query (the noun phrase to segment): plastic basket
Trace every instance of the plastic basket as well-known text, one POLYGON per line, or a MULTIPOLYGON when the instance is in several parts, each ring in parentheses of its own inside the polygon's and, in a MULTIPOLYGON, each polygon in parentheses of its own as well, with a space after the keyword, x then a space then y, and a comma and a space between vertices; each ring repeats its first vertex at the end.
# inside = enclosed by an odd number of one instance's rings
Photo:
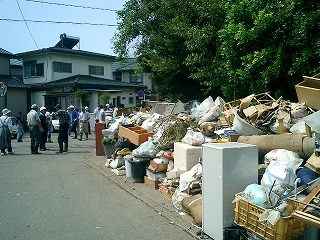
MULTIPOLYGON (((287 217, 281 217, 274 227, 266 221, 259 222, 259 216, 266 210, 259 206, 249 202, 245 200, 240 200, 236 202, 235 215, 235 223, 240 226, 250 231, 259 237, 263 239, 284 240, 290 240, 297 239, 304 234, 304 223, 296 220, 291 216, 287 217)), ((294 209, 295 207, 289 204, 289 208, 294 209)), ((241 192, 235 195, 237 196, 241 196, 241 192)))

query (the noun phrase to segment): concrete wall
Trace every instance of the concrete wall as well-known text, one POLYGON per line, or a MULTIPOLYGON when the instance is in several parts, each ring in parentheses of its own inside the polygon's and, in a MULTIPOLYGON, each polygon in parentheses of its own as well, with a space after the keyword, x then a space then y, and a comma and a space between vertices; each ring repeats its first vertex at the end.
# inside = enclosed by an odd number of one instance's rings
POLYGON ((23 58, 24 62, 29 61, 37 60, 37 63, 44 63, 44 77, 33 77, 25 79, 25 83, 30 84, 42 83, 49 82, 55 80, 61 79, 79 74, 84 75, 89 75, 89 65, 98 66, 104 66, 104 75, 92 75, 101 78, 112 79, 112 75, 111 60, 104 60, 100 58, 96 58, 81 56, 69 55, 65 54, 53 53, 40 56, 38 55, 34 57, 29 57, 23 58), (53 72, 53 62, 57 62, 72 63, 72 73, 53 72))

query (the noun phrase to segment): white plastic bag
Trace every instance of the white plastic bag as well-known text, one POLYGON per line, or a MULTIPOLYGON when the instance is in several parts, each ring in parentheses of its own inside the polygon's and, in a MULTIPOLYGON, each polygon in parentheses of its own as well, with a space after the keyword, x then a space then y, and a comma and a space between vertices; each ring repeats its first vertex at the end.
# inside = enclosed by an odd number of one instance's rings
POLYGON ((184 143, 194 146, 201 146, 205 141, 204 135, 202 133, 198 132, 194 132, 193 130, 189 129, 186 134, 181 141, 184 143))
POLYGON ((214 106, 215 106, 215 103, 212 97, 210 95, 208 98, 203 101, 200 105, 193 108, 192 108, 190 112, 190 116, 193 118, 199 118, 203 116, 206 113, 214 106))
POLYGON ((303 161, 303 159, 301 159, 298 153, 283 149, 273 149, 265 155, 265 164, 269 165, 271 161, 277 161, 282 163, 282 164, 292 168, 293 171, 295 172, 302 163, 303 161))

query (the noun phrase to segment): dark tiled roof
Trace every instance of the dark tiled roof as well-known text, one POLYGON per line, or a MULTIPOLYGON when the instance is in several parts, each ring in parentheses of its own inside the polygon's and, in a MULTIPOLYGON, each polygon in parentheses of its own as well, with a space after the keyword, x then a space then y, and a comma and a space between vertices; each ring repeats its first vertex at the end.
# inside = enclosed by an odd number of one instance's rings
POLYGON ((23 66, 23 62, 19 60, 15 59, 10 59, 10 65, 19 66, 23 66))
POLYGON ((4 75, 0 75, 0 82, 6 82, 8 85, 8 87, 21 88, 30 88, 31 86, 24 83, 24 82, 13 76, 4 75))
POLYGON ((143 85, 136 83, 129 83, 123 82, 107 79, 96 77, 89 75, 75 75, 70 77, 50 82, 46 84, 47 87, 54 86, 69 86, 81 88, 100 89, 102 90, 109 89, 132 88, 137 89, 143 89, 147 87, 143 85))
POLYGON ((129 59, 124 62, 118 61, 116 62, 112 62, 112 72, 121 71, 127 71, 139 69, 138 68, 136 59, 129 59))
POLYGON ((0 48, 0 55, 4 55, 13 56, 13 54, 11 52, 7 51, 4 49, 0 48))
POLYGON ((114 60, 117 58, 114 56, 103 54, 86 51, 81 50, 69 49, 57 47, 48 47, 50 48, 45 48, 38 50, 31 51, 15 54, 16 57, 19 58, 41 54, 50 53, 50 52, 67 54, 76 55, 88 56, 93 57, 104 58, 110 60, 114 60))

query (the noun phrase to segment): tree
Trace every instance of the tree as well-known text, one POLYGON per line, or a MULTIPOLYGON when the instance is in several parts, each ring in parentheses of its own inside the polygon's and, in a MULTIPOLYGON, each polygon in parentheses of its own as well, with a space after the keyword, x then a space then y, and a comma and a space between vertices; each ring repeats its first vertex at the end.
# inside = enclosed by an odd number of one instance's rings
POLYGON ((158 90, 160 97, 175 100, 186 101, 196 99, 200 100, 205 98, 209 95, 215 96, 220 95, 226 100, 238 99, 250 94, 268 91, 276 97, 282 96, 290 100, 296 100, 295 84, 301 81, 303 75, 313 75, 320 72, 320 36, 319 31, 320 13, 320 1, 286 0, 269 1, 265 0, 135 0, 129 0, 118 14, 120 21, 117 32, 114 38, 114 50, 121 57, 128 57, 131 46, 141 66, 151 72, 151 80, 158 90))
POLYGON ((103 92, 99 97, 99 99, 100 103, 104 105, 109 103, 110 97, 110 96, 109 92, 103 92))
POLYGON ((80 89, 78 89, 75 93, 76 96, 79 100, 80 98, 80 104, 82 108, 83 104, 87 102, 88 101, 89 93, 90 92, 80 89))

